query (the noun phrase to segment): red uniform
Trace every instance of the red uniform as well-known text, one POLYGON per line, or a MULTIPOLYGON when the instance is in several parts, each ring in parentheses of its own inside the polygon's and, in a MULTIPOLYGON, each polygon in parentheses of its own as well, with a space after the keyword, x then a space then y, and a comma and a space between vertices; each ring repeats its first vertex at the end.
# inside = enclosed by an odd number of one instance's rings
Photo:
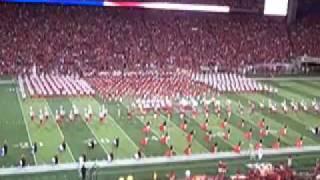
POLYGON ((250 131, 246 132, 244 134, 245 139, 249 140, 252 139, 252 132, 250 131))
POLYGON ((280 142, 279 138, 274 144, 273 142, 272 148, 275 149, 279 149, 281 145, 280 142))
POLYGON ((163 132, 167 130, 165 129, 167 129, 165 124, 163 123, 162 123, 159 128, 160 131, 163 132))
POLYGON ((280 135, 282 136, 286 136, 287 134, 287 128, 285 127, 283 128, 281 128, 280 131, 280 135))
POLYGON ((300 138, 296 140, 296 147, 298 148, 302 148, 303 144, 303 142, 302 138, 300 138))
POLYGON ((268 136, 269 132, 269 130, 267 129, 260 129, 260 137, 263 137, 268 136))
POLYGON ((193 132, 192 132, 187 135, 187 139, 188 143, 192 143, 193 139, 193 132))
POLYGON ((208 118, 209 118, 209 111, 207 109, 205 112, 205 117, 208 118))
POLYGON ((150 125, 145 125, 143 129, 143 132, 147 134, 150 133, 151 127, 150 129, 150 125))
POLYGON ((241 145, 239 144, 233 147, 233 151, 236 153, 240 153, 241 149, 241 145))
POLYGON ((229 140, 230 136, 230 130, 226 131, 224 134, 224 138, 225 140, 229 140))
POLYGON ((212 141, 212 133, 210 132, 206 134, 204 138, 204 140, 208 143, 212 141))
POLYGON ((191 155, 192 153, 192 151, 191 146, 189 146, 184 150, 184 154, 187 155, 191 155))
POLYGON ((140 142, 140 143, 142 146, 146 146, 148 143, 148 137, 143 138, 140 142))
POLYGON ((225 127, 229 124, 228 123, 225 119, 220 125, 220 127, 224 129, 225 128, 227 128, 225 127))
POLYGON ((162 144, 168 144, 169 140, 169 136, 167 135, 163 135, 162 137, 161 135, 160 142, 162 144))
POLYGON ((255 147, 256 150, 262 149, 263 146, 261 142, 260 142, 256 144, 255 147))
POLYGON ((218 152, 218 148, 217 144, 214 144, 211 149, 212 154, 213 153, 217 153, 218 152))
POLYGON ((170 149, 166 151, 165 154, 166 157, 170 157, 173 156, 173 150, 170 149))
POLYGON ((266 127, 265 126, 265 121, 263 120, 262 119, 259 123, 259 127, 262 128, 266 127))
POLYGON ((186 122, 182 122, 180 125, 180 128, 184 131, 188 130, 187 129, 187 123, 186 122))
POLYGON ((200 126, 203 131, 207 131, 208 129, 208 122, 205 122, 200 125, 202 126, 200 126))
POLYGON ((239 124, 240 129, 241 128, 244 128, 244 121, 241 121, 239 124))

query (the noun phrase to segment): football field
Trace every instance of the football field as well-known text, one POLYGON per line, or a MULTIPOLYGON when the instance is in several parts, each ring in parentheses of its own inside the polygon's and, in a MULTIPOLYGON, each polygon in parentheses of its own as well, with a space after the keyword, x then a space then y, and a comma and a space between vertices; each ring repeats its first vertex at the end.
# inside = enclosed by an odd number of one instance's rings
MULTIPOLYGON (((89 160, 99 160, 106 159, 108 153, 113 151, 116 159, 128 159, 133 157, 140 147, 140 142, 144 137, 142 130, 147 121, 151 121, 151 131, 149 143, 143 150, 145 157, 162 156, 169 147, 158 142, 162 134, 159 127, 162 122, 167 121, 168 132, 170 136, 170 143, 178 155, 183 155, 188 143, 185 138, 190 130, 196 131, 192 144, 192 154, 211 152, 211 145, 204 140, 206 133, 199 127, 205 120, 205 114, 201 111, 195 120, 191 115, 187 113, 188 127, 188 132, 181 130, 180 123, 179 111, 175 110, 171 119, 167 120, 167 114, 161 113, 157 119, 153 118, 153 113, 148 113, 145 117, 133 115, 132 120, 128 120, 127 111, 131 103, 129 99, 119 102, 102 100, 100 96, 92 97, 67 97, 22 99, 15 83, 0 84, 0 144, 7 142, 9 146, 9 151, 8 155, 0 159, 0 167, 16 166, 21 156, 25 156, 29 165, 35 165, 50 164, 53 156, 58 154, 60 163, 76 162, 82 154, 86 154, 89 160), (62 105, 68 113, 71 109, 73 104, 79 108, 81 117, 77 121, 71 122, 67 121, 59 125, 55 122, 55 113, 62 105), (37 115, 41 109, 47 108, 50 114, 49 119, 44 126, 40 126, 38 119, 31 121, 29 113, 31 106, 37 115), (109 112, 104 124, 99 122, 99 111, 104 103, 109 112), (86 123, 83 110, 90 105, 94 113, 92 122, 86 123), (67 150, 62 153, 58 153, 58 147, 64 139, 67 144, 67 150), (120 147, 114 152, 112 142, 117 136, 120 140, 120 147), (32 154, 30 145, 36 141, 39 145, 38 153, 32 154), (93 150, 88 149, 87 144, 90 139, 95 139, 97 143, 93 150), (120 114, 117 112, 120 107, 120 114)), ((270 128, 270 134, 263 138, 263 148, 271 148, 279 136, 279 130, 287 124, 288 132, 286 136, 281 136, 281 147, 295 147, 296 139, 303 136, 304 145, 320 145, 320 137, 314 135, 310 129, 320 125, 320 115, 315 112, 309 111, 290 112, 286 114, 281 111, 276 113, 271 113, 267 110, 257 110, 251 114, 248 109, 248 101, 254 102, 258 105, 261 101, 267 103, 270 99, 280 105, 286 99, 288 103, 293 99, 299 103, 302 99, 309 105, 314 98, 320 98, 320 81, 314 80, 307 81, 295 80, 269 81, 264 82, 280 89, 277 94, 247 93, 237 94, 229 93, 223 94, 217 98, 221 100, 223 107, 228 99, 232 101, 233 112, 228 127, 231 133, 229 141, 223 138, 225 130, 220 127, 221 122, 227 115, 224 107, 220 119, 211 109, 209 117, 209 128, 214 134, 214 142, 218 143, 219 151, 229 151, 241 141, 242 150, 249 149, 249 145, 258 143, 260 139, 258 123, 263 117, 270 128), (253 135, 251 140, 247 140, 243 135, 252 128, 253 135), (238 113, 238 104, 239 100, 244 106, 244 114, 238 113), (242 118, 245 122, 245 127, 239 127, 239 123, 242 118)), ((150 178, 156 170, 162 176, 174 169, 181 172, 188 167, 199 173, 215 173, 217 161, 203 161, 191 163, 129 168, 113 168, 104 171, 100 170, 100 174, 108 179, 116 179, 122 175, 132 174, 142 177, 138 179, 146 179, 147 174, 150 178)), ((50 173, 20 177, 24 179, 76 179, 79 175, 74 171, 66 171, 60 174, 50 173)), ((312 166, 318 155, 307 154, 303 156, 296 157, 298 166, 303 167, 312 166)), ((235 170, 242 164, 248 163, 246 159, 240 159, 230 163, 231 170, 235 170)), ((267 161, 284 161, 286 157, 268 157, 267 161)), ((7 176, 0 179, 18 179, 20 176, 7 176)))

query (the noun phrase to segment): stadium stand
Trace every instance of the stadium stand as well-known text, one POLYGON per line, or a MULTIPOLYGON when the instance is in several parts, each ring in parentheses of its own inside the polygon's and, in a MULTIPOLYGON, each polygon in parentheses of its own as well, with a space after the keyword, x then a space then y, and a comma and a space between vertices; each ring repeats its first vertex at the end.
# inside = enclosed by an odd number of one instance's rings
POLYGON ((66 74, 76 72, 85 75, 91 75, 103 71, 122 69, 139 70, 156 68, 161 69, 167 69, 175 67, 198 70, 202 66, 213 66, 218 65, 221 71, 236 72, 244 66, 265 63, 287 62, 291 56, 301 56, 305 54, 319 57, 320 53, 318 45, 319 41, 317 29, 320 23, 317 17, 308 16, 297 23, 296 28, 288 29, 284 21, 258 15, 218 14, 210 15, 194 14, 179 12, 166 13, 159 11, 150 13, 146 10, 118 9, 109 8, 107 11, 103 8, 65 7, 38 5, 31 8, 27 5, 2 4, 0 8, 2 14, 0 18, 2 30, 0 32, 1 42, 0 46, 1 74, 17 74, 23 72, 30 72, 33 65, 37 65, 39 72, 57 72, 66 74))

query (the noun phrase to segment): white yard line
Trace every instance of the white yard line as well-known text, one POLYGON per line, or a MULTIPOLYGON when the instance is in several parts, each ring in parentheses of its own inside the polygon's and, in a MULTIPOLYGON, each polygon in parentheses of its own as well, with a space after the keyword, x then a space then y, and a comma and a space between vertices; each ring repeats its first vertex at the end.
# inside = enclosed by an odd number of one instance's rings
MULTIPOLYGON (((19 102, 20 108, 23 118, 25 125, 26 130, 27 132, 30 145, 31 147, 32 145, 32 141, 29 129, 28 124, 26 120, 24 115, 24 111, 22 105, 22 103, 20 97, 18 93, 19 89, 17 88, 15 88, 16 94, 19 102)), ((38 164, 37 161, 36 155, 33 153, 32 153, 35 164, 36 165, 38 164)))
POLYGON ((108 151, 103 145, 100 141, 100 140, 96 134, 87 122, 84 122, 86 121, 82 118, 81 118, 86 125, 89 129, 96 139, 98 143, 102 148, 107 155, 108 153, 108 151))
MULTIPOLYGON (((118 124, 110 114, 107 115, 109 115, 108 118, 109 116, 111 121, 112 119, 112 121, 117 127, 124 135, 136 148, 136 149, 140 149, 139 148, 136 144, 127 134, 118 124)), ((97 103, 101 105, 97 100, 95 100, 97 103)))
POLYGON ((117 123, 111 115, 109 115, 110 118, 113 122, 118 128, 119 130, 120 128, 120 130, 125 136, 136 148, 136 149, 140 149, 139 148, 136 144, 127 134, 117 123))
MULTIPOLYGON (((76 162, 75 158, 71 150, 71 147, 70 149, 68 142, 67 144, 67 150, 71 157, 74 162, 76 162)), ((52 122, 56 124, 58 131, 60 135, 63 139, 65 139, 64 135, 61 129, 57 123, 56 122, 52 122)), ((47 104, 49 112, 50 113, 53 118, 54 116, 54 114, 51 108, 47 102, 44 102, 47 104)))

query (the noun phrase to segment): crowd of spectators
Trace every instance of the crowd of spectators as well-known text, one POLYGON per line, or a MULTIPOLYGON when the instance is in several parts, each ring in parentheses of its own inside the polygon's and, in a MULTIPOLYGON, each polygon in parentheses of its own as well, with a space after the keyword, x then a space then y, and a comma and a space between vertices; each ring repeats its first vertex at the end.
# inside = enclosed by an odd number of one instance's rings
POLYGON ((268 62, 283 62, 293 55, 297 56, 307 54, 313 56, 320 56, 319 18, 309 17, 300 21, 292 32, 288 30, 284 21, 258 15, 228 14, 215 14, 188 12, 173 12, 123 8, 84 7, 70 6, 23 5, 18 4, 0 4, 0 74, 17 74, 30 71, 35 64, 39 71, 69 73, 73 72, 94 74, 103 71, 109 71, 123 69, 137 70, 150 69, 166 69, 174 67, 189 69, 197 69, 201 66, 218 66, 223 68, 227 71, 234 71, 242 66, 268 62))

